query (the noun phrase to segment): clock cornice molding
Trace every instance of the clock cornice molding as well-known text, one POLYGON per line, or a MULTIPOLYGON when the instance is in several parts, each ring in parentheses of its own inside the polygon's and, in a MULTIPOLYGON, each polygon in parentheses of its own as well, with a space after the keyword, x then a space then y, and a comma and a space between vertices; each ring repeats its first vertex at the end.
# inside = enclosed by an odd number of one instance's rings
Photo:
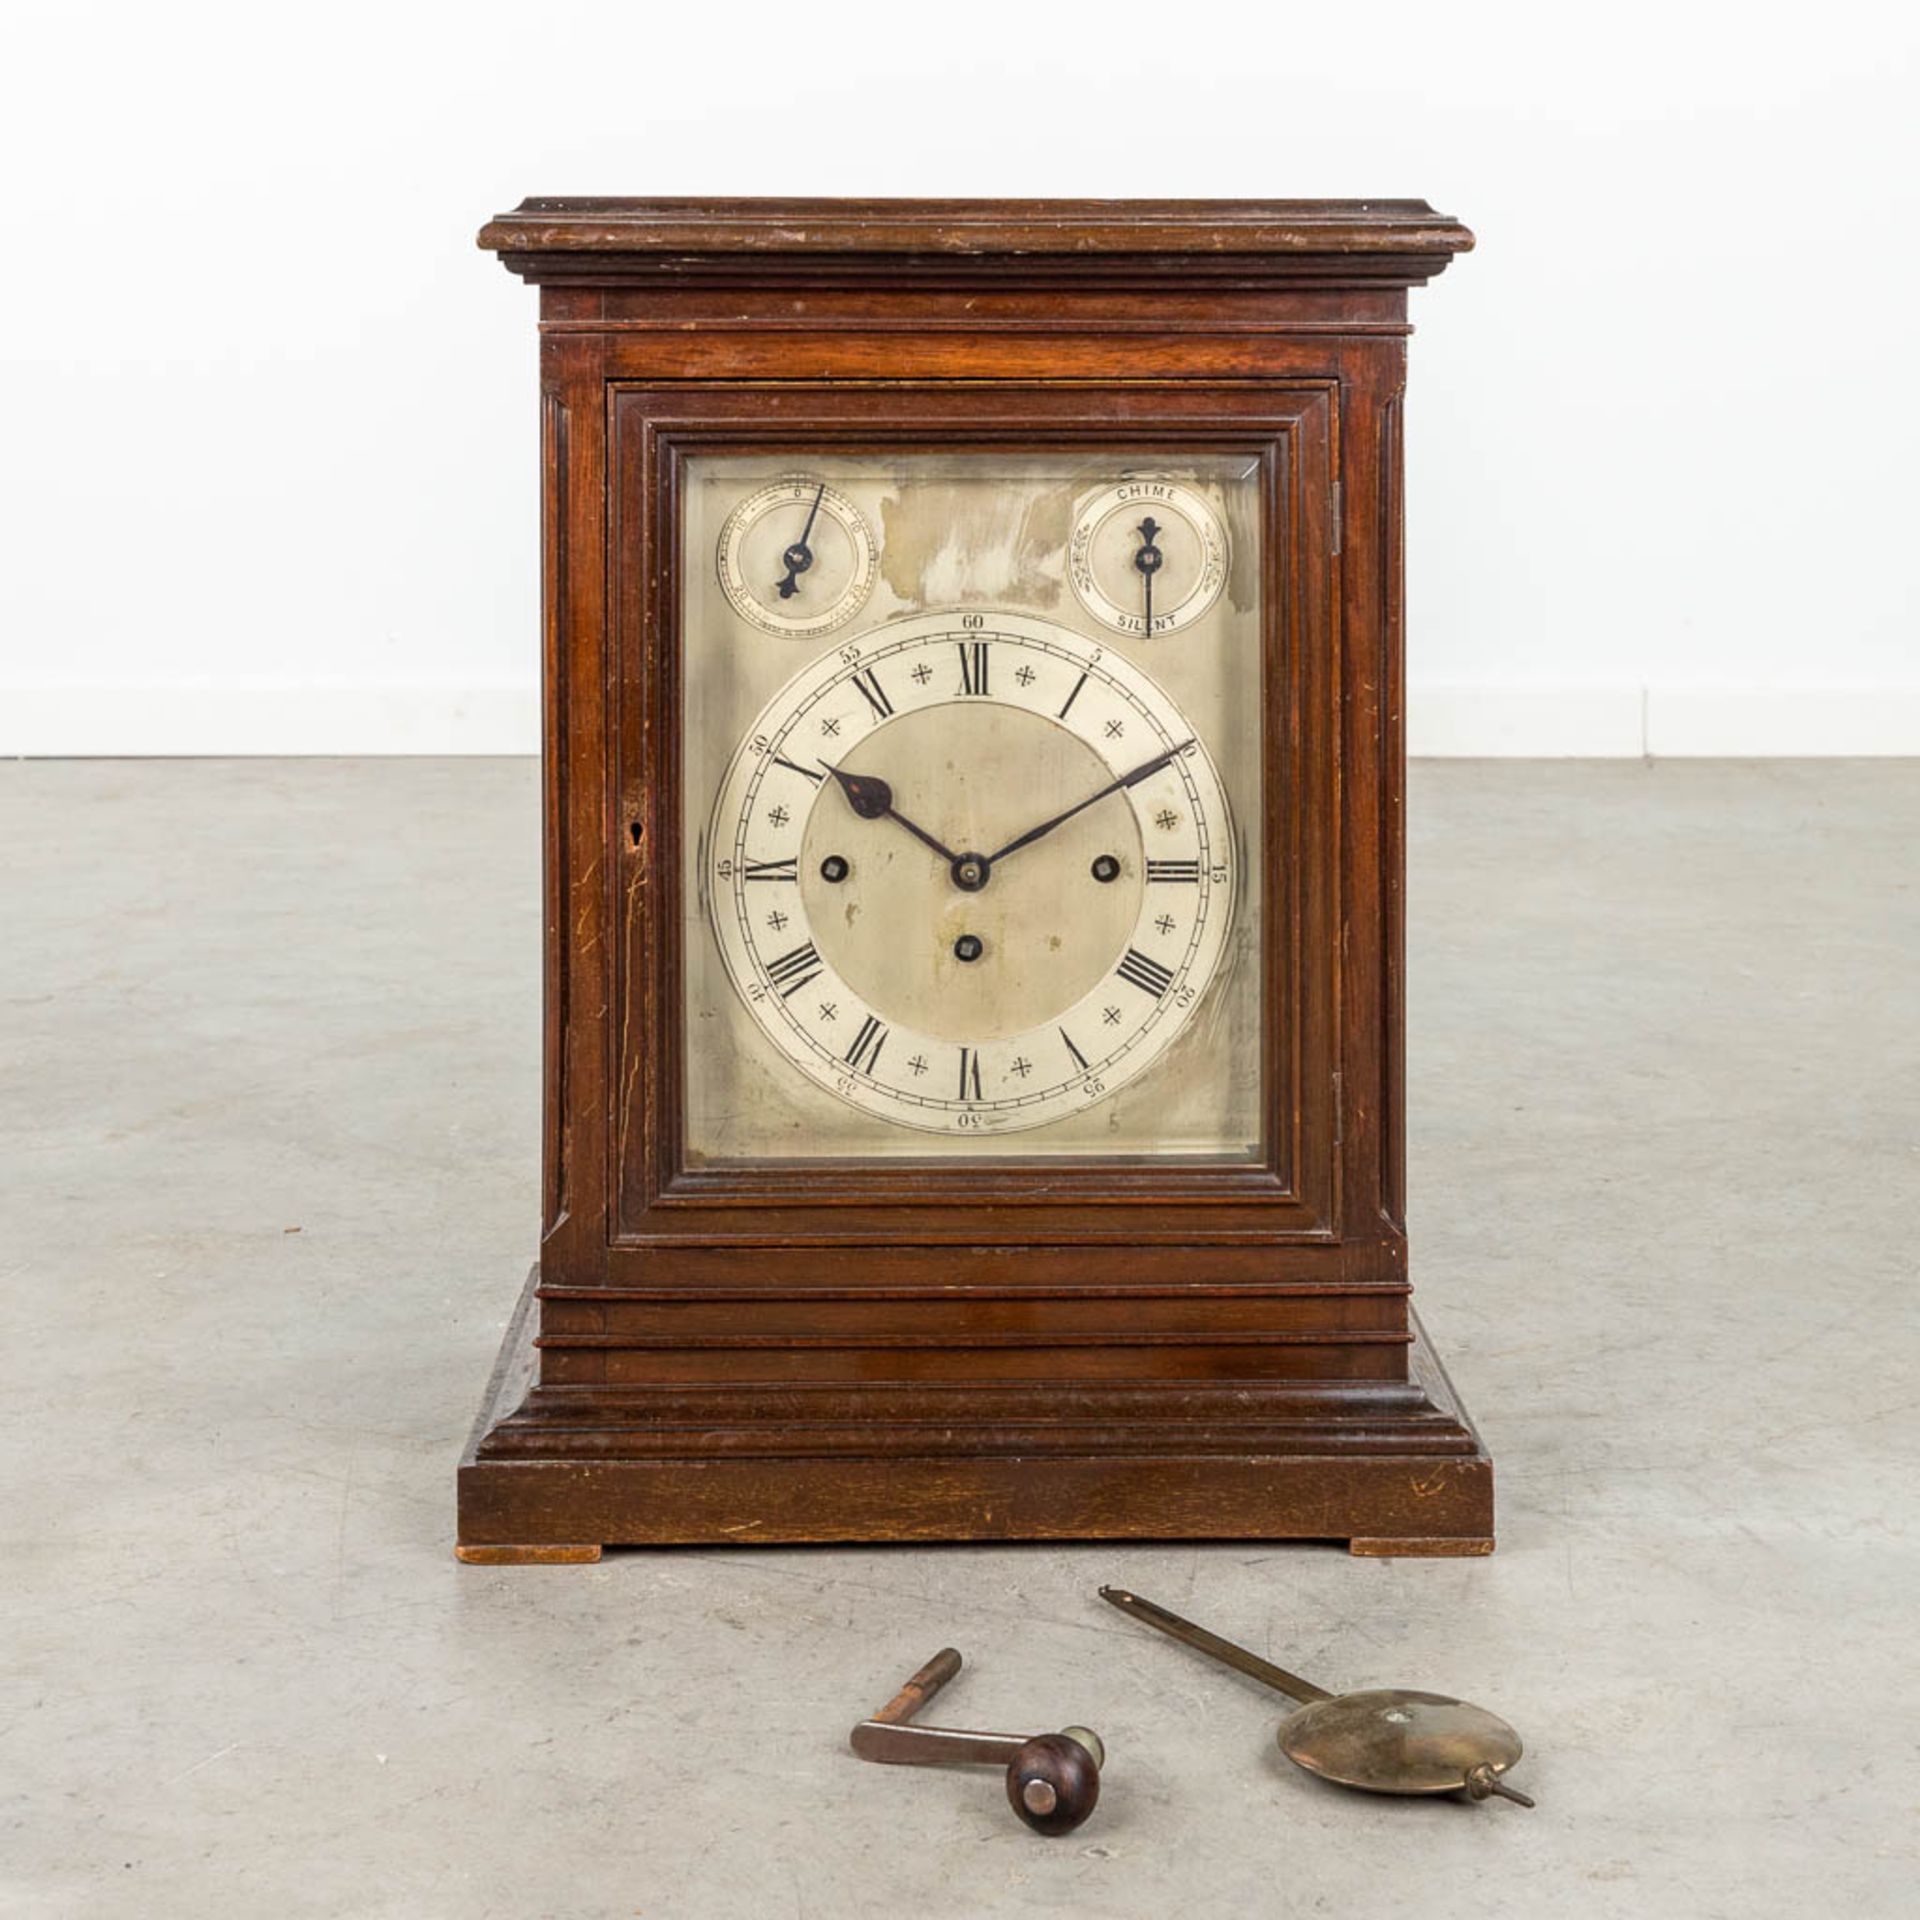
POLYGON ((758 286, 780 279, 846 278, 882 264, 893 279, 1087 283, 1204 280, 1210 285, 1412 286, 1426 282, 1475 242, 1468 228, 1419 199, 1273 200, 660 199, 534 196, 487 223, 477 241, 533 283, 612 284, 636 280, 725 278, 747 269, 758 286))

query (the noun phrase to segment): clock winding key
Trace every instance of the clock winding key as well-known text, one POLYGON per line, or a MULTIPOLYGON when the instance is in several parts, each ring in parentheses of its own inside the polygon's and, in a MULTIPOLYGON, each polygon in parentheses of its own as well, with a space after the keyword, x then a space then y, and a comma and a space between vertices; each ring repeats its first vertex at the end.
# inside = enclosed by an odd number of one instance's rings
POLYGON ((912 1725, 912 1716, 960 1671, 963 1656, 953 1648, 944 1648, 916 1672, 887 1703, 852 1728, 850 1744, 861 1758, 884 1763, 925 1765, 994 1764, 1005 1766, 1007 1799, 1018 1817, 1033 1830, 1049 1837, 1062 1835, 1080 1826, 1097 1805, 1104 1754, 1103 1742, 1090 1729, 1073 1725, 1057 1733, 1028 1736, 912 1725))

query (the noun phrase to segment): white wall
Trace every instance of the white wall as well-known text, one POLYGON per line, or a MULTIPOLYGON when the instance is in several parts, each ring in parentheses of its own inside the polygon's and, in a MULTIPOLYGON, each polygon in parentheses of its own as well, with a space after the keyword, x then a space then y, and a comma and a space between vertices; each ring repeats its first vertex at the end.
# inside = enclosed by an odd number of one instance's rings
POLYGON ((1409 578, 1416 750, 1509 753, 1920 752, 1920 605, 1910 561, 1920 400, 1911 341, 1920 221, 1920 34, 1912 7, 1612 5, 1134 6, 620 5, 14 4, 0 148, 11 207, 0 318, 7 429, 0 441, 0 753, 504 751, 532 747, 536 607, 533 294, 471 245, 479 221, 529 192, 1425 196, 1475 227, 1482 246, 1415 299, 1409 578))

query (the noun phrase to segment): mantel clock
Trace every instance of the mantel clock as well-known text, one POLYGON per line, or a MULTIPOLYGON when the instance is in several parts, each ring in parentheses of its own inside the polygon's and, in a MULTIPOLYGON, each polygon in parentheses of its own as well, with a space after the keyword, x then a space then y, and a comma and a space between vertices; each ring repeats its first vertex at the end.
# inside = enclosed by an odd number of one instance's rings
POLYGON ((1322 1537, 1373 1553, 1474 1553, 1491 1547, 1491 1466, 1411 1316, 1402 1211, 1401 413, 1408 294, 1472 239, 1421 201, 1214 203, 533 200, 485 227, 480 243, 541 289, 544 555, 545 1117, 542 1249, 460 1474, 459 1553, 469 1560, 594 1558, 604 1543, 1101 1537, 1322 1537))

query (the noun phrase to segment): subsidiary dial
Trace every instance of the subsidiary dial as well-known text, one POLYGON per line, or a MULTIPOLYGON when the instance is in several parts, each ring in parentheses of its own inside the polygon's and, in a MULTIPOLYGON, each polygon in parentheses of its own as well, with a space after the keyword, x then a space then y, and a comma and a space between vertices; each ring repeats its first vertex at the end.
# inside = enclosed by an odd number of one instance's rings
POLYGON ((1068 573, 1074 592, 1087 612, 1114 632, 1140 637, 1163 637, 1189 628, 1212 608, 1226 582, 1229 550, 1225 529, 1211 504, 1192 486, 1148 476, 1130 476, 1085 497, 1080 503, 1068 548, 1068 573))
POLYGON ((871 592, 876 574, 876 541, 867 519, 847 496, 816 477, 794 473, 762 487, 742 499, 727 518, 720 536, 717 560, 719 581, 733 609, 753 626, 780 637, 809 638, 835 630, 857 614, 871 592))
POLYGON ((1200 1005, 1225 948, 1234 899, 1233 838, 1223 786, 1204 746, 1166 692, 1112 650, 1038 618, 941 612, 892 622, 813 661, 772 701, 737 754, 718 794, 706 849, 712 928, 734 986, 784 1062, 850 1105, 903 1126, 950 1134, 1008 1132, 1048 1124, 1102 1101, 1159 1059, 1200 1005))

